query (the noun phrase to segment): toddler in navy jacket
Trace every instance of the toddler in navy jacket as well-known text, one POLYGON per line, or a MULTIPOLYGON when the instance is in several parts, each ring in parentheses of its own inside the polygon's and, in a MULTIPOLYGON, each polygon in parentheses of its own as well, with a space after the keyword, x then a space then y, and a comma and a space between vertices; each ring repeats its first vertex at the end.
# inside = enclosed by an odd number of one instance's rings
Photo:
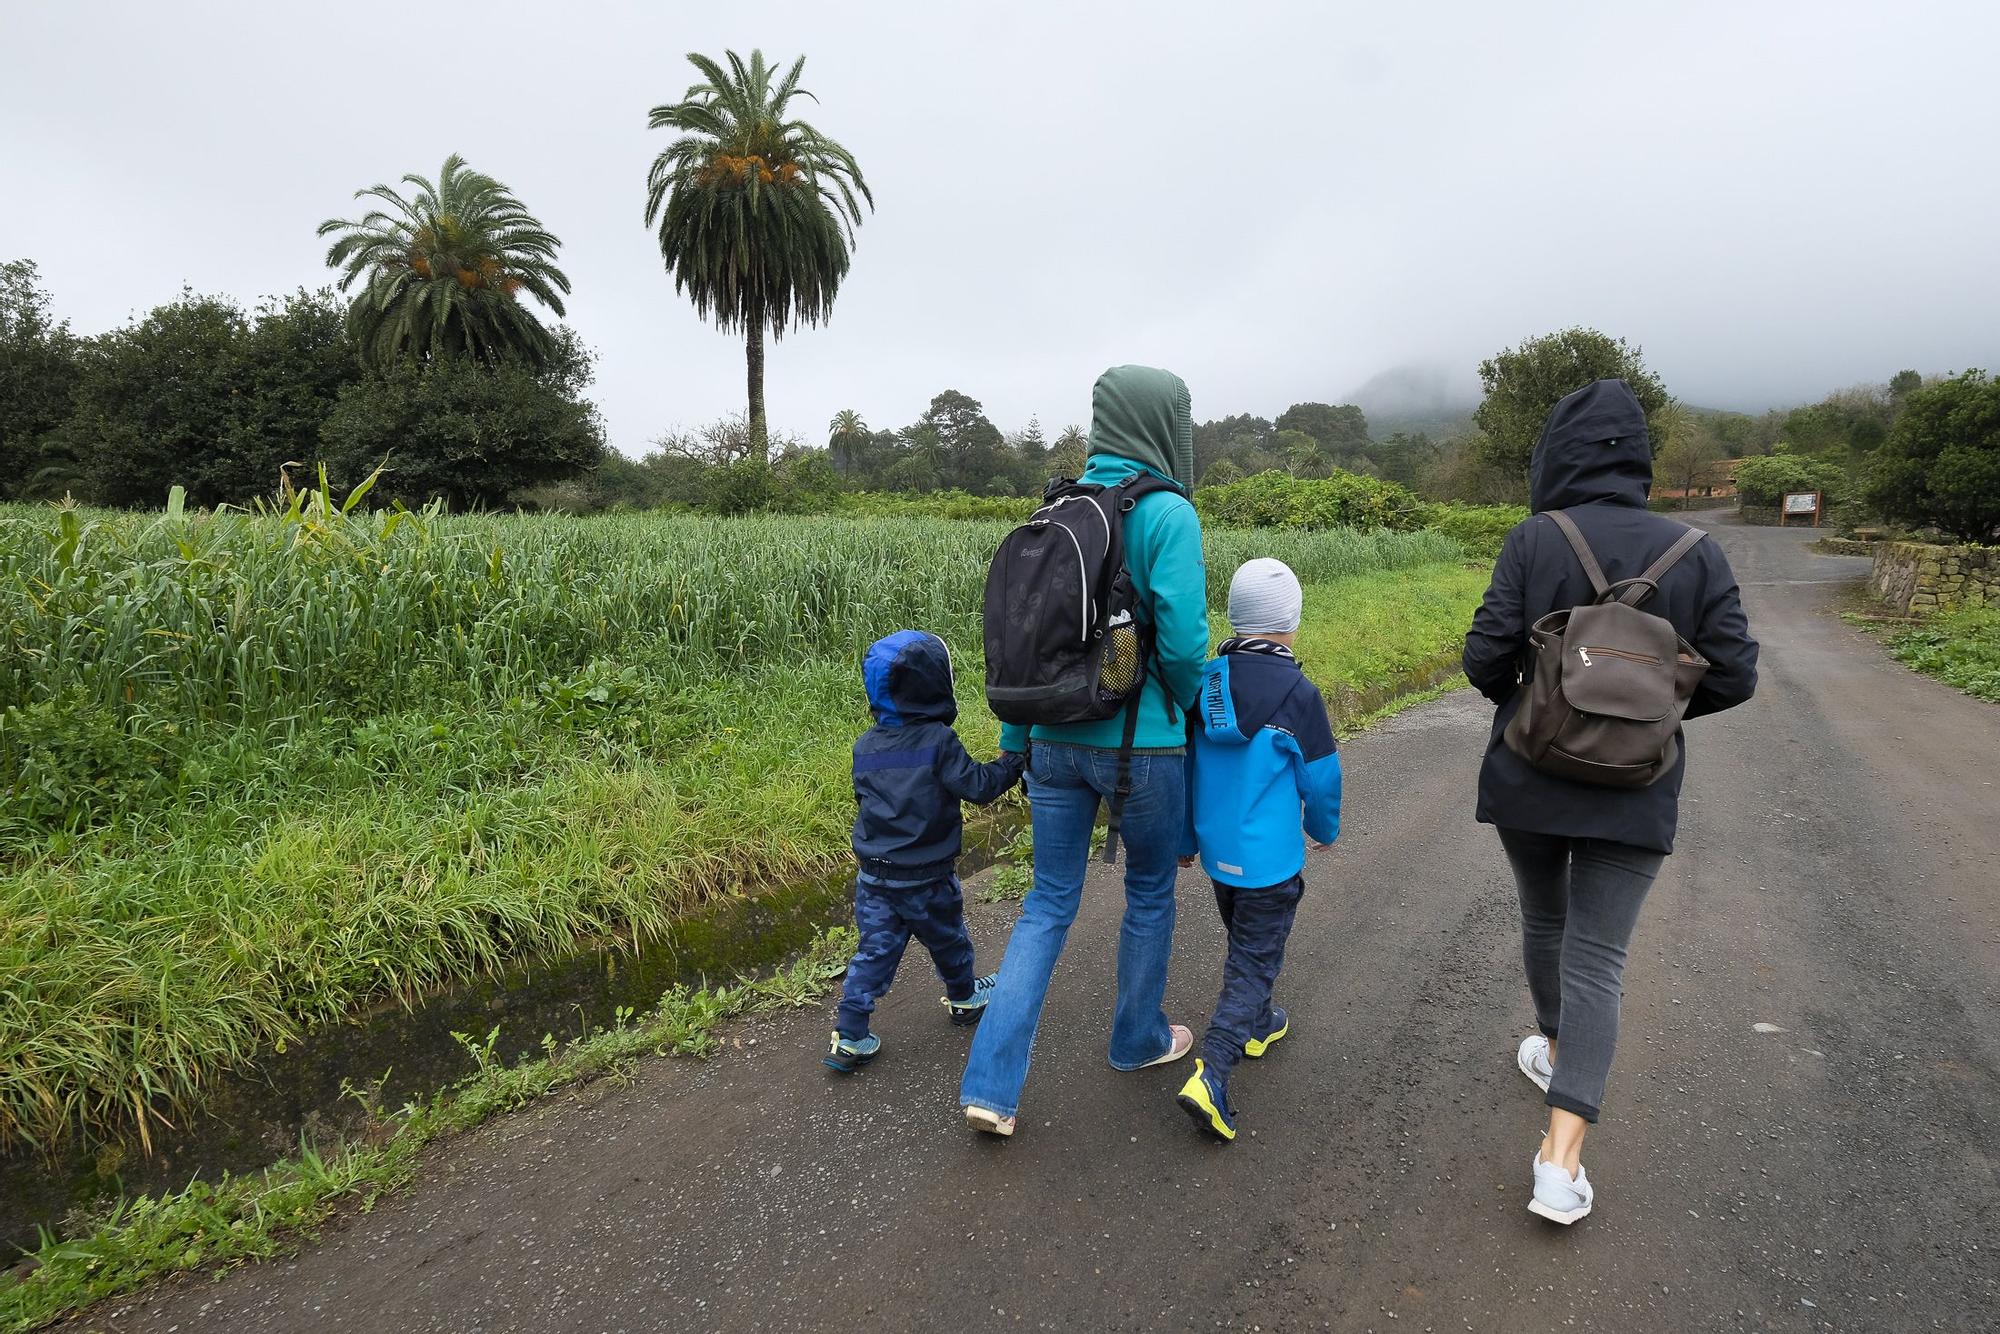
POLYGON ((1228 617, 1235 637, 1224 641, 1204 672, 1195 712, 1190 717, 1188 830, 1182 865, 1192 865, 1196 852, 1211 879, 1229 940, 1223 984, 1193 1073, 1177 1097, 1199 1128, 1226 1141, 1236 1135, 1235 1112, 1227 1097, 1228 1079, 1240 1057, 1258 1058, 1288 1032, 1288 1015, 1270 1002, 1302 890, 1307 840, 1324 849, 1338 836, 1342 779, 1339 757, 1320 692, 1304 675, 1291 647, 1301 616, 1302 592, 1294 573, 1279 560, 1261 559, 1244 563, 1231 580, 1228 617))
POLYGON ((1021 780, 1025 757, 1007 752, 991 764, 972 760, 952 728, 957 710, 951 660, 947 646, 937 636, 906 629, 878 640, 864 655, 863 678, 875 723, 853 746, 853 781, 858 810, 851 843, 858 862, 853 911, 861 942, 847 972, 826 1065, 845 1074, 854 1071, 878 1054, 882 1039, 868 1030, 876 1002, 888 990, 912 934, 923 943, 947 989, 945 1001, 954 1025, 976 1024, 989 997, 993 978, 974 976, 974 951, 964 920, 962 890, 955 871, 962 838, 961 801, 990 804, 1021 780))

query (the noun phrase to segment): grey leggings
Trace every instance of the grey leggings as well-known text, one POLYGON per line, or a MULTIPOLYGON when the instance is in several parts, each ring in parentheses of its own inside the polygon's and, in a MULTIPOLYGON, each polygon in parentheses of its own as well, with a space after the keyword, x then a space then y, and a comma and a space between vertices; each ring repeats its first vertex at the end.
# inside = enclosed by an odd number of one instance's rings
POLYGON ((1645 898, 1663 862, 1661 853, 1607 840, 1561 837, 1504 828, 1497 830, 1517 882, 1523 922, 1523 953, 1527 978, 1541 1032, 1559 1044, 1547 1104, 1596 1122, 1616 1046, 1626 952, 1645 898))

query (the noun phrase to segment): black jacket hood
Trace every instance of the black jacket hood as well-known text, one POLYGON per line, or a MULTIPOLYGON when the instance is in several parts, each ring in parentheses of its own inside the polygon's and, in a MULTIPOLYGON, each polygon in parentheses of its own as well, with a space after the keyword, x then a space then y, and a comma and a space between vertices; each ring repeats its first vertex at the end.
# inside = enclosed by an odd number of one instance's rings
POLYGON ((1644 412, 1628 384, 1622 379, 1601 379, 1566 396, 1555 406, 1535 447, 1530 466, 1530 506, 1535 513, 1599 502, 1607 502, 1643 507, 1649 496, 1653 473, 1650 438, 1644 412))

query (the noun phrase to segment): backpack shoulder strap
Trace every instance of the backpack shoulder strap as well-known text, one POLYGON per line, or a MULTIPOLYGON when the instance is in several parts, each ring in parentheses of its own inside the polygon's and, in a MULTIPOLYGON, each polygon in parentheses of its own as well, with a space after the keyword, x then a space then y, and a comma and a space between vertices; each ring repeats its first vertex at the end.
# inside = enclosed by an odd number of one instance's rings
POLYGON ((1648 567, 1639 580, 1621 593, 1620 600, 1635 606, 1654 592, 1660 579, 1691 550, 1709 535, 1703 530, 1687 527, 1678 539, 1656 560, 1648 567))
POLYGON ((1564 510, 1548 510, 1547 514, 1563 533, 1579 560, 1592 585, 1595 595, 1601 599, 1610 586, 1600 563, 1573 519, 1564 510))

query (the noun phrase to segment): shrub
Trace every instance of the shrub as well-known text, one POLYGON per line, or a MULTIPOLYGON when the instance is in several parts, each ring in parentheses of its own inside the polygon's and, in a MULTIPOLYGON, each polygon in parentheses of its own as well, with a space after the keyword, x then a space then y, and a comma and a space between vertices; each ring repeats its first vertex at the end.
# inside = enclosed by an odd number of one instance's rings
POLYGON ((1742 460, 1736 469, 1735 480, 1744 506, 1779 506, 1785 493, 1817 491, 1823 493, 1823 503, 1831 507, 1843 498, 1848 483, 1844 471, 1832 462, 1811 456, 1789 455, 1770 455, 1742 460))
POLYGON ((1495 557, 1509 532, 1530 515, 1527 507, 1515 505, 1479 506, 1450 503, 1431 506, 1425 526, 1457 540, 1470 555, 1485 558, 1495 557))
POLYGON ((53 699, 8 708, 0 713, 0 774, 7 786, 0 793, 0 828, 77 829, 99 824, 143 803, 152 791, 171 789, 178 766, 176 759, 128 732, 111 709, 73 689, 53 699))
POLYGON ((1205 520, 1233 525, 1315 529, 1334 528, 1387 529, 1407 532, 1424 526, 1428 506, 1404 486, 1339 470, 1324 478, 1300 479, 1273 469, 1239 482, 1198 490, 1194 501, 1205 520))
POLYGON ((1889 519, 1938 529, 1965 541, 1988 541, 2000 530, 2000 384, 1978 369, 1909 391, 1902 412, 1878 454, 1868 483, 1867 498, 1889 519))

